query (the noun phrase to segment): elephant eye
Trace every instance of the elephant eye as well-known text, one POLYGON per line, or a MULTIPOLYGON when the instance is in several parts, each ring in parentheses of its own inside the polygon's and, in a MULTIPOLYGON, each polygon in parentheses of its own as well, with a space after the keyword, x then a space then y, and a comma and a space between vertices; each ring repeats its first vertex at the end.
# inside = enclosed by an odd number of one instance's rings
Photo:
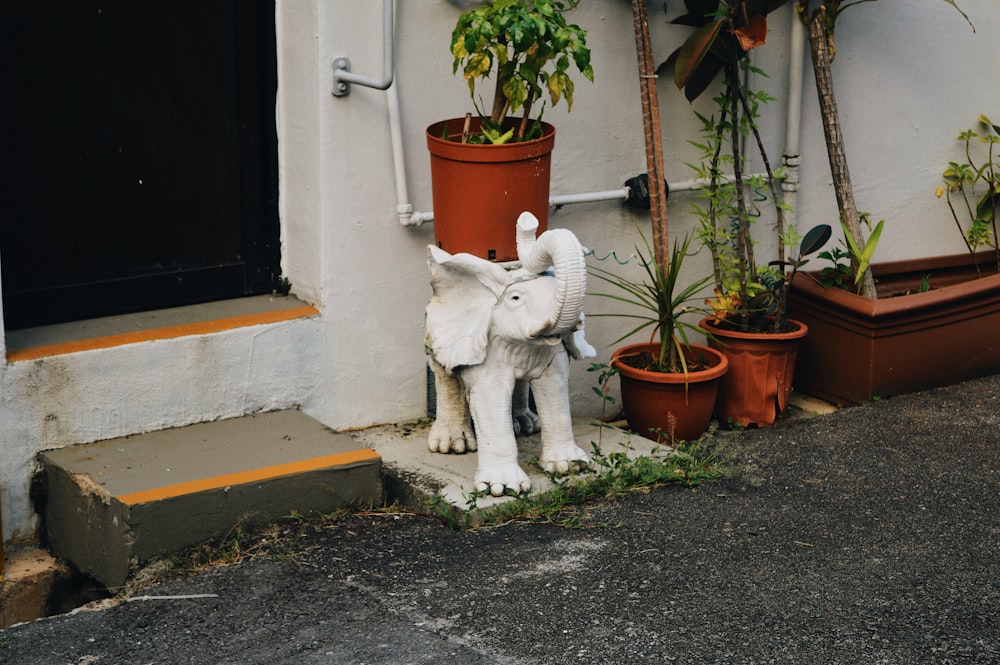
POLYGON ((512 300, 516 301, 520 300, 520 296, 516 294, 515 294, 511 296, 511 297, 512 300))

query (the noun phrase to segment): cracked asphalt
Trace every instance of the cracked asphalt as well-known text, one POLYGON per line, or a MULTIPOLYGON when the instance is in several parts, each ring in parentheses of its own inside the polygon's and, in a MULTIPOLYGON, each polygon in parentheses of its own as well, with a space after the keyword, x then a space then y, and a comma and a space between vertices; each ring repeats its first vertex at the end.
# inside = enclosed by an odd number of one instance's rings
POLYGON ((293 663, 412 664, 767 663, 1000 663, 1000 375, 940 389, 884 400, 822 416, 789 418, 771 429, 721 433, 714 441, 731 456, 732 475, 695 487, 665 486, 576 508, 583 528, 526 522, 457 532, 424 515, 368 513, 285 525, 242 562, 189 575, 169 574, 131 599, 0 630, 0 661, 11 664, 114 663, 293 663))

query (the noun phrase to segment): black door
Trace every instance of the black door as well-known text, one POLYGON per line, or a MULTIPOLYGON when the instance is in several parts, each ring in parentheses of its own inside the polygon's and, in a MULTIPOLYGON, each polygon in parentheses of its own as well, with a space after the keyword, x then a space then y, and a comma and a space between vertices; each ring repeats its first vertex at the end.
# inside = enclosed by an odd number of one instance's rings
POLYGON ((275 117, 276 68, 274 2, 219 0, 191 2, 100 2, 88 0, 68 3, 10 3, 0 24, 0 63, 5 88, 0 112, 7 139, 0 216, 0 249, 5 321, 9 329, 270 292, 279 280, 275 117))

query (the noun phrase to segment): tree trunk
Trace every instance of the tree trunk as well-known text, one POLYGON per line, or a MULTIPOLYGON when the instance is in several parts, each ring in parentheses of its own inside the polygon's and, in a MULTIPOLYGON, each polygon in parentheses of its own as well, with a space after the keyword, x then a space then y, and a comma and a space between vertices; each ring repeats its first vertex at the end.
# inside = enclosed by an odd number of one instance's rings
MULTIPOLYGON (((846 158, 832 82, 831 55, 823 23, 825 16, 822 10, 816 10, 806 21, 818 97, 829 160, 838 207, 842 220, 858 247, 862 249, 865 245, 860 226, 860 219, 854 199, 853 190, 846 158)), ((866 269, 861 284, 860 295, 870 299, 877 299, 874 281, 870 269, 866 269)), ((852 255, 851 260, 852 270, 857 274, 858 264, 856 258, 852 255)))

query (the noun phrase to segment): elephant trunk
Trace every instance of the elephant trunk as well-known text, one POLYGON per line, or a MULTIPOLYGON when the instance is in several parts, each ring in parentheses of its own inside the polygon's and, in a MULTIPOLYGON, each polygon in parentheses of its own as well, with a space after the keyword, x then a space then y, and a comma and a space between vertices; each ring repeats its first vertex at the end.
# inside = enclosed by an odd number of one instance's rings
POLYGON ((572 332, 577 328, 584 304, 587 271, 583 248, 573 233, 565 229, 550 229, 535 239, 539 220, 529 212, 523 212, 517 221, 517 244, 518 256, 524 268, 531 273, 542 273, 551 266, 554 271, 555 288, 554 293, 554 323, 541 335, 560 335, 572 332))

